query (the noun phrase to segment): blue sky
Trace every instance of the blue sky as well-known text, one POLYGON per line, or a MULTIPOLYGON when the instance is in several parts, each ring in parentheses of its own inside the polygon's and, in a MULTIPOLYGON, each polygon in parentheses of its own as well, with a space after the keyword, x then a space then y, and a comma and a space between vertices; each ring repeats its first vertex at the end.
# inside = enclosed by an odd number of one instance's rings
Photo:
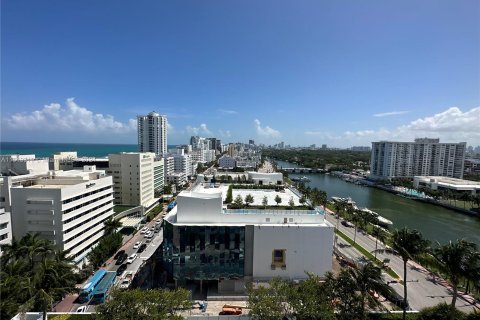
POLYGON ((169 117, 169 144, 186 143, 191 135, 215 136, 226 142, 254 140, 268 144, 284 141, 293 145, 327 144, 333 146, 369 145, 371 141, 382 139, 407 140, 423 136, 439 137, 445 141, 464 141, 477 146, 480 141, 480 1, 453 1, 278 1, 106 1, 66 1, 17 0, 1 2, 1 141, 136 143, 135 116, 154 110, 169 117))

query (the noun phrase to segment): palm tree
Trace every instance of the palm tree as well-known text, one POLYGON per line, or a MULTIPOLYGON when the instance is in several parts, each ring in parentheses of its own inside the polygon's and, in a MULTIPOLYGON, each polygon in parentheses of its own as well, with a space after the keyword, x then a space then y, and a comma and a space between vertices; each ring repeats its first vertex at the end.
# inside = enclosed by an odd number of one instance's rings
POLYGON ((393 235, 392 233, 393 249, 402 257, 404 264, 404 275, 403 280, 404 290, 403 313, 403 320, 405 320, 406 316, 406 311, 408 303, 407 294, 407 264, 408 260, 421 253, 425 251, 429 243, 427 240, 425 240, 420 232, 416 230, 411 230, 406 227, 402 229, 398 230, 394 230, 393 235))
POLYGON ((453 291, 452 297, 450 317, 448 317, 452 320, 454 319, 455 305, 458 294, 458 285, 462 276, 466 274, 472 261, 479 261, 480 257, 480 253, 476 251, 476 245, 473 243, 462 239, 455 242, 451 241, 443 246, 437 247, 434 251, 436 257, 442 265, 442 269, 446 272, 451 283, 453 291))
POLYGON ((354 245, 356 242, 356 236, 358 228, 358 225, 362 222, 361 211, 357 210, 354 210, 352 206, 352 212, 351 210, 352 216, 352 221, 354 224, 354 245))
POLYGON ((355 281, 356 285, 360 292, 361 296, 361 305, 364 314, 367 301, 371 306, 377 305, 381 304, 371 296, 370 297, 369 292, 377 292, 387 296, 389 295, 386 293, 392 293, 394 290, 383 281, 381 273, 381 269, 373 264, 372 262, 368 262, 368 263, 364 265, 357 269, 351 268, 349 270, 352 277, 355 281))
POLYGON ((16 260, 20 258, 22 254, 21 245, 19 241, 17 241, 15 237, 13 237, 11 243, 12 244, 5 244, 1 245, 2 257, 1 261, 3 266, 7 265, 10 261, 12 261, 16 260))
POLYGON ((378 241, 385 242, 386 238, 386 233, 383 231, 381 227, 375 226, 374 226, 372 235, 375 237, 375 252, 374 257, 375 255, 375 260, 377 259, 376 257, 377 255, 378 241))
POLYGON ((117 219, 112 219, 114 218, 110 217, 108 219, 104 221, 105 233, 107 235, 111 234, 116 232, 117 229, 122 227, 122 223, 117 219))
POLYGON ((27 233, 19 242, 20 247, 19 248, 21 256, 27 259, 32 270, 33 270, 35 262, 39 262, 41 260, 45 260, 46 256, 54 252, 54 247, 53 243, 45 239, 40 238, 40 233, 27 233))

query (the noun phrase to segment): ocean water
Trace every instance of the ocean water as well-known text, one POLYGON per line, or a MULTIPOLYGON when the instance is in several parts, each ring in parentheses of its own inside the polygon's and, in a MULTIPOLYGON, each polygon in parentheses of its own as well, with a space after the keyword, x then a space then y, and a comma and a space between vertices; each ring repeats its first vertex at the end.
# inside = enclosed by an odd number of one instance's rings
POLYGON ((42 143, 20 142, 0 142, 0 154, 34 154, 38 157, 50 157, 55 153, 63 151, 77 151, 78 157, 105 157, 111 153, 130 152, 134 152, 138 151, 138 146, 135 144, 89 144, 67 143, 42 143))

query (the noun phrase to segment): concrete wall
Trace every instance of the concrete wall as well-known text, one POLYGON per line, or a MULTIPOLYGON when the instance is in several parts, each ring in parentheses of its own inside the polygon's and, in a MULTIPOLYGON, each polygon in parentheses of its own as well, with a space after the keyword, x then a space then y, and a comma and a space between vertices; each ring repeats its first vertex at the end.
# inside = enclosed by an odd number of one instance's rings
POLYGON ((253 279, 269 279, 273 277, 279 277, 290 280, 307 278, 306 272, 311 272, 318 275, 323 276, 327 271, 331 271, 332 267, 333 239, 333 227, 295 226, 263 226, 254 226, 253 279), (272 261, 272 253, 274 249, 286 249, 286 267, 284 271, 278 266, 273 271, 271 267, 272 261))

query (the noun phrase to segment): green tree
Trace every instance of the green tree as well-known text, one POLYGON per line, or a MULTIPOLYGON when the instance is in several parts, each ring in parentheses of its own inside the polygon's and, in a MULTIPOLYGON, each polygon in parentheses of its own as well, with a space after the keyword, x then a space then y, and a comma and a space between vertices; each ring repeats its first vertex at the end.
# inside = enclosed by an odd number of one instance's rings
POLYGON ((163 191, 164 194, 171 194, 172 192, 172 184, 167 184, 169 185, 165 185, 163 191))
POLYGON ((117 219, 112 218, 114 217, 109 217, 108 219, 104 221, 105 233, 107 235, 114 233, 120 228, 122 227, 122 223, 117 219))
POLYGON ((381 227, 375 226, 374 226, 372 234, 375 238, 375 247, 374 256, 376 261, 378 246, 378 241, 385 242, 387 236, 386 234, 381 227))
POLYGON ((476 245, 473 243, 462 239, 454 242, 451 241, 444 245, 435 248, 434 253, 439 262, 441 263, 443 271, 447 274, 452 286, 452 299, 450 307, 450 320, 453 320, 455 315, 455 306, 458 295, 458 285, 463 275, 467 274, 469 267, 473 260, 479 261, 480 257, 480 253, 476 251, 476 245))
POLYGON ((264 197, 262 201, 262 203, 264 207, 265 209, 268 204, 268 200, 267 196, 264 196, 264 197))
POLYGON ((249 194, 245 196, 245 204, 248 206, 254 202, 254 197, 250 194, 249 194))
POLYGON ((292 196, 289 200, 288 204, 289 204, 290 209, 293 209, 295 205, 293 198, 292 196))
POLYGON ((226 198, 225 203, 227 203, 227 204, 232 202, 233 200, 233 187, 234 186, 230 185, 227 191, 227 195, 226 198))
MULTIPOLYGON (((421 309, 418 314, 416 320, 448 320, 450 316, 451 312, 451 307, 445 303, 441 303, 437 305, 432 307, 430 307, 421 309)), ((454 319, 459 320, 465 319, 465 314, 455 308, 454 315, 454 319)))
POLYGON ((395 230, 392 234, 392 246, 395 251, 402 257, 404 265, 404 273, 403 282, 404 290, 403 313, 403 319, 405 320, 406 316, 406 311, 408 307, 407 288, 407 264, 408 260, 426 251, 428 245, 428 241, 424 239, 422 235, 419 231, 415 230, 411 230, 406 227, 399 230, 395 230))
POLYGON ((335 320, 334 308, 332 303, 331 292, 330 288, 323 283, 322 279, 316 275, 308 274, 308 278, 299 284, 300 285, 291 286, 289 295, 288 296, 288 304, 293 310, 297 319, 312 319, 335 320))
POLYGON ((350 273, 351 272, 344 268, 336 278, 327 278, 328 286, 332 288, 333 299, 335 302, 337 314, 337 319, 344 320, 363 319, 364 315, 362 307, 362 303, 361 296, 357 294, 357 291, 353 290, 357 285, 350 273))
POLYGON ((2 246, 8 259, 2 259, 2 266, 0 276, 0 305, 1 319, 9 319, 19 312, 42 311, 45 319, 46 312, 50 310, 53 302, 61 300, 64 294, 75 291, 76 276, 74 272, 73 260, 69 257, 67 252, 55 250, 52 242, 41 238, 36 234, 28 234, 17 242, 16 240, 9 246, 2 246), (16 254, 11 253, 12 248, 19 249, 16 254))
POLYGON ((351 221, 353 222, 354 226, 354 243, 356 243, 356 238, 358 227, 358 225, 362 222, 362 218, 359 210, 352 210, 351 213, 352 211, 351 221))
POLYGON ((366 314, 366 306, 368 305, 372 307, 380 305, 381 304, 368 293, 371 292, 376 292, 381 294, 385 296, 389 296, 393 293, 393 289, 389 286, 383 281, 381 273, 381 269, 373 264, 372 262, 368 262, 368 263, 358 268, 350 268, 349 270, 352 277, 356 284, 356 286, 360 292, 361 298, 361 306, 362 314, 366 314))
POLYGON ((239 195, 238 194, 234 201, 234 204, 236 208, 242 208, 244 204, 243 201, 242 197, 239 195))
POLYGON ((91 264, 96 268, 100 267, 110 257, 119 249, 122 244, 122 235, 119 233, 114 233, 112 234, 103 236, 98 243, 98 245, 91 250, 88 255, 88 258, 91 264))
POLYGON ((253 319, 262 320, 281 319, 289 314, 286 304, 287 298, 289 295, 289 291, 290 287, 285 282, 278 278, 270 279, 268 286, 264 286, 260 285, 255 288, 251 285, 247 286, 247 291, 248 299, 247 303, 249 310, 250 308, 249 314, 253 319))
POLYGON ((179 313, 185 310, 190 310, 192 307, 192 303, 189 298, 190 293, 185 289, 166 290, 160 289, 151 289, 147 290, 136 289, 132 290, 113 290, 110 295, 111 299, 97 307, 96 319, 100 320, 123 319, 159 319, 184 319, 179 313))
POLYGON ((277 204, 277 207, 282 201, 282 200, 280 196, 279 195, 275 195, 277 196, 274 198, 274 200, 277 204))
POLYGON ((305 205, 306 201, 306 198, 302 195, 299 200, 299 202, 301 205, 305 205))

